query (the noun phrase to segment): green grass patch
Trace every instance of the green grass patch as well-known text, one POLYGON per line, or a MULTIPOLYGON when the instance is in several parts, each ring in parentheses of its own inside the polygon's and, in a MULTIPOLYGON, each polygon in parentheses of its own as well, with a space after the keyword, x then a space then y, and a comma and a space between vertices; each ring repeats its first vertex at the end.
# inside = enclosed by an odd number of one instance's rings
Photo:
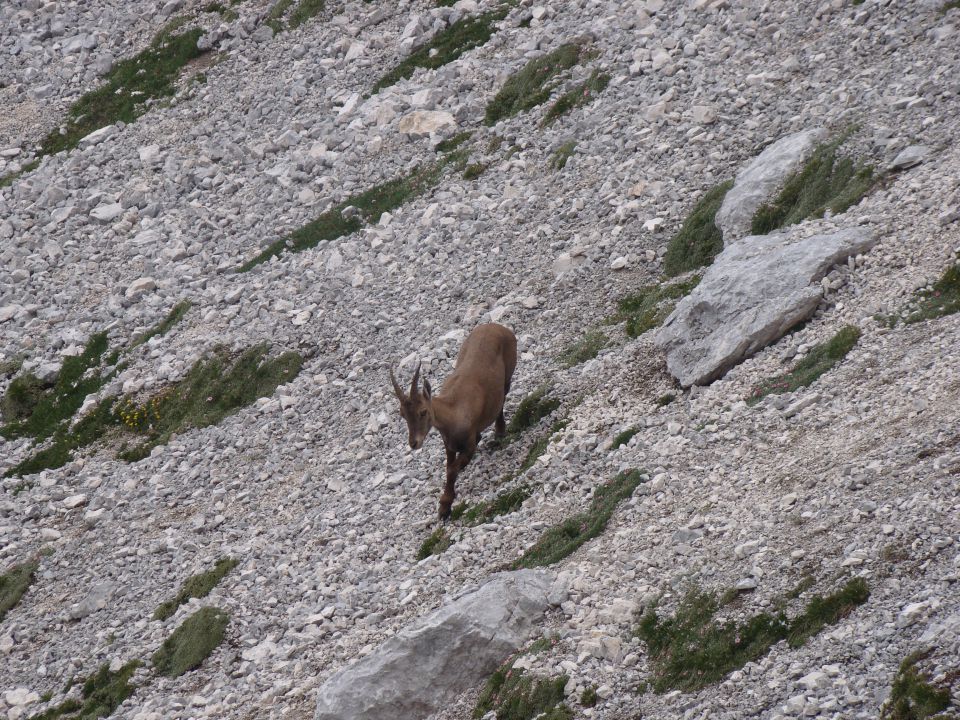
POLYGON ((442 141, 436 145, 435 150, 438 153, 447 153, 455 150, 472 137, 472 131, 463 131, 447 139, 442 141))
POLYGON ((560 117, 573 109, 590 103, 608 86, 610 79, 609 74, 594 70, 588 79, 578 84, 571 90, 561 95, 549 108, 541 124, 543 126, 548 126, 560 117))
POLYGON ((12 185, 14 181, 23 175, 30 172, 38 167, 40 163, 40 159, 34 159, 21 166, 20 170, 6 174, 0 178, 0 188, 6 187, 12 185))
POLYGON ((566 349, 557 359, 564 368, 570 368, 592 359, 596 357, 602 349, 609 344, 609 338, 600 330, 591 330, 580 340, 566 349))
POLYGON ((81 354, 64 358, 62 365, 51 386, 46 387, 33 375, 27 374, 14 379, 9 386, 0 404, 6 424, 0 427, 0 435, 8 439, 28 437, 41 441, 49 437, 80 408, 87 395, 98 391, 108 380, 95 371, 108 347, 106 333, 97 333, 91 337, 81 354))
POLYGON ((530 61, 521 69, 509 77, 495 97, 489 102, 485 111, 484 123, 490 127, 501 120, 531 109, 546 101, 555 87, 554 79, 590 55, 584 43, 572 42, 563 44, 551 52, 530 61))
POLYGON ((604 530, 618 504, 623 500, 630 497, 636 488, 643 480, 641 472, 636 469, 620 473, 614 479, 596 488, 589 510, 577 514, 546 530, 537 543, 526 551, 523 556, 513 563, 513 569, 551 565, 565 558, 589 540, 599 536, 604 530))
POLYGON ((513 668, 514 657, 493 673, 482 690, 473 713, 474 718, 481 718, 491 711, 495 712, 497 720, 532 720, 537 717, 541 720, 572 720, 573 714, 564 703, 564 688, 568 680, 566 675, 553 678, 540 678, 527 674, 521 669, 513 668))
POLYGON ((945 14, 949 11, 953 9, 960 9, 960 0, 947 0, 947 2, 944 2, 939 11, 941 15, 945 14))
POLYGON ((106 77, 103 85, 85 94, 71 106, 62 133, 57 129, 48 134, 41 142, 41 152, 46 155, 74 148, 82 138, 95 130, 120 121, 132 123, 147 110, 147 101, 175 95, 175 82, 182 68, 191 60, 205 53, 197 48, 197 41, 203 33, 201 29, 195 28, 175 36, 168 31, 161 31, 151 45, 130 59, 118 61, 106 77))
POLYGON ((495 23, 503 19, 509 10, 509 3, 505 3, 496 9, 474 16, 464 17, 436 34, 428 41, 415 50, 395 67, 379 79, 372 88, 372 95, 402 79, 410 78, 417 68, 436 69, 455 60, 468 51, 485 44, 495 31, 495 23))
POLYGON ((581 694, 580 701, 581 706, 590 708, 596 706, 599 699, 596 690, 595 686, 586 687, 581 694))
POLYGON ((433 555, 438 555, 448 549, 452 543, 444 527, 438 527, 424 540, 419 549, 416 556, 416 561, 421 561, 433 555))
POLYGON ((85 680, 82 690, 82 702, 72 698, 38 715, 32 716, 30 720, 54 720, 65 717, 69 720, 93 720, 111 715, 121 703, 132 695, 137 687, 130 684, 130 679, 141 665, 139 661, 133 660, 122 667, 116 672, 110 672, 108 664, 103 664, 95 674, 85 680))
POLYGON ((726 194, 733 185, 733 181, 729 180, 713 187, 699 200, 685 220, 681 228, 671 239, 664 257, 664 273, 670 278, 698 268, 710 265, 717 254, 723 250, 723 240, 721 232, 715 223, 715 216, 722 204, 726 194))
POLYGON ((158 606, 152 617, 156 620, 165 620, 173 615, 180 606, 192 598, 201 598, 207 596, 210 592, 239 562, 233 558, 226 557, 218 560, 213 568, 209 571, 191 576, 184 583, 176 596, 158 606))
POLYGON ((290 15, 289 22, 289 28, 295 29, 315 16, 324 10, 325 4, 325 0, 300 0, 290 15))
POLYGON ((228 612, 212 607, 203 607, 185 620, 164 642, 152 657, 153 666, 158 673, 170 677, 177 677, 200 666, 224 639, 225 631, 230 619, 228 612))
POLYGON ((618 311, 606 320, 607 325, 626 321, 625 332, 630 337, 636 337, 659 326, 673 310, 677 301, 688 294, 696 287, 700 280, 698 275, 687 280, 670 284, 661 284, 645 286, 638 291, 621 299, 618 304, 618 311))
POLYGON ((657 398, 654 403, 659 407, 664 407, 669 404, 676 400, 676 395, 673 393, 665 393, 657 398))
POLYGON ((930 289, 919 292, 911 309, 904 318, 905 323, 910 324, 933 319, 960 312, 960 264, 955 264, 945 270, 941 277, 930 289))
POLYGON ((175 305, 164 319, 152 328, 135 339, 131 344, 131 348, 144 344, 154 337, 165 335, 174 326, 181 321, 188 311, 193 306, 190 301, 184 300, 175 305))
POLYGON ((550 159, 549 164, 552 169, 556 171, 562 170, 565 166, 570 157, 572 157, 576 147, 576 141, 567 141, 560 146, 553 154, 550 159))
POLYGON ((445 155, 438 161, 423 167, 418 167, 409 174, 393 179, 350 197, 306 225, 275 241, 256 256, 239 267, 238 272, 245 272, 262 263, 285 252, 300 252, 314 247, 321 243, 359 231, 365 224, 378 222, 383 213, 393 210, 438 184, 449 166, 462 167, 467 155, 462 151, 454 151, 445 155), (344 213, 351 206, 353 211, 344 213))
POLYGON ((34 580, 34 575, 37 568, 37 562, 26 562, 13 566, 0 577, 0 622, 4 619, 8 611, 15 607, 34 580))
POLYGON ((627 444, 632 438, 640 432, 640 428, 636 426, 633 426, 621 432, 614 437, 611 444, 611 450, 615 450, 622 446, 627 444))
POLYGON ((268 346, 260 343, 235 357, 223 349, 197 361, 183 380, 141 403, 136 403, 128 398, 118 403, 117 414, 129 431, 146 438, 144 442, 131 450, 122 451, 118 456, 122 459, 134 461, 147 457, 154 446, 165 444, 173 434, 192 428, 201 428, 213 425, 258 399, 272 394, 278 386, 294 379, 302 368, 303 358, 296 352, 286 352, 274 358, 266 358, 268 346))
MULTIPOLYGON (((142 442, 132 449, 122 448, 118 455, 121 460, 135 461, 147 456, 152 448, 166 442, 172 434, 214 424, 261 397, 272 394, 278 385, 288 382, 299 373, 303 360, 298 353, 285 353, 274 358, 265 358, 267 345, 258 345, 234 357, 223 349, 196 362, 184 379, 140 404, 129 398, 107 398, 69 427, 69 420, 87 393, 99 389, 112 375, 102 378, 96 374, 79 384, 97 382, 94 387, 83 391, 69 390, 79 398, 71 401, 72 410, 67 413, 57 406, 55 418, 64 418, 54 425, 50 444, 7 471, 5 477, 21 476, 60 467, 70 461, 74 452, 92 444, 114 429, 124 429, 142 442)), ((18 428, 34 422, 39 409, 35 409, 29 419, 5 426, 18 428)), ((77 367, 63 365, 70 375, 75 375, 77 367)), ((97 345, 92 350, 105 350, 97 345)))
POLYGON ((931 649, 911 653, 901 664, 893 682, 890 695, 881 712, 881 720, 926 720, 946 711, 951 706, 951 693, 949 687, 938 687, 932 684, 929 677, 916 665, 930 655, 931 649))
POLYGON ((521 474, 533 467, 539 457, 544 453, 550 442, 555 435, 566 427, 569 423, 568 419, 563 419, 554 423, 543 436, 537 439, 530 448, 525 458, 520 467, 519 472, 521 474))
POLYGON ((797 363, 789 373, 769 379, 754 388, 748 400, 748 404, 755 404, 768 395, 788 393, 809 385, 844 359, 860 338, 861 332, 856 326, 846 325, 829 340, 813 347, 802 360, 797 363))
POLYGON ((472 163, 466 167, 463 173, 463 179, 470 181, 475 180, 483 174, 490 165, 486 163, 472 163))
POLYGON ((490 522, 496 517, 514 512, 520 509, 524 501, 531 496, 532 492, 528 485, 522 485, 502 492, 491 500, 481 502, 471 507, 462 504, 455 508, 450 518, 456 520, 460 519, 466 525, 474 526, 490 522))
POLYGON ((877 179, 871 166, 857 165, 852 158, 837 156, 837 149, 846 138, 846 134, 833 142, 819 146, 802 168, 787 179, 782 190, 772 203, 761 205, 752 219, 751 232, 756 235, 765 234, 777 229, 798 223, 810 217, 822 217, 828 208, 834 215, 842 213, 860 201, 874 185, 877 179))
POLYGON ((525 397, 520 403, 512 415, 506 429, 507 437, 514 438, 526 430, 538 424, 541 420, 554 412, 561 405, 560 400, 550 395, 551 387, 544 385, 539 387, 525 397))
POLYGON ((673 618, 659 619, 655 606, 646 611, 635 633, 647 644, 652 670, 651 687, 659 693, 675 690, 693 692, 720 681, 730 673, 762 657, 778 642, 786 639, 791 647, 798 647, 824 627, 839 622, 870 597, 863 578, 854 578, 836 592, 825 597, 817 596, 810 601, 802 614, 792 621, 781 612, 774 615, 762 612, 743 621, 717 621, 715 617, 719 610, 735 598, 737 593, 728 593, 721 600, 713 593, 692 591, 682 601, 673 618))

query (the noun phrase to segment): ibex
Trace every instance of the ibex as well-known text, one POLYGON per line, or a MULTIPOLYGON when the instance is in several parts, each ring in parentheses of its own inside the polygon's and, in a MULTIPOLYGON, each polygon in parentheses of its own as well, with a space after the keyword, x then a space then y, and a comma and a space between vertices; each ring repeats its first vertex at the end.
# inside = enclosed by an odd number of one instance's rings
POLYGON ((406 421, 409 433, 409 446, 419 450, 432 427, 436 427, 442 436, 446 452, 446 482, 439 500, 439 518, 448 519, 455 496, 455 481, 475 452, 483 430, 495 422, 495 433, 498 438, 505 436, 506 425, 503 410, 506 395, 509 391, 517 359, 517 342, 514 333, 501 325, 491 323, 478 326, 466 338, 460 350, 453 373, 447 378, 438 394, 433 397, 429 381, 424 377, 422 391, 418 387, 420 368, 419 363, 411 381, 409 395, 404 395, 391 370, 390 375, 394 391, 400 402, 400 413, 406 421))

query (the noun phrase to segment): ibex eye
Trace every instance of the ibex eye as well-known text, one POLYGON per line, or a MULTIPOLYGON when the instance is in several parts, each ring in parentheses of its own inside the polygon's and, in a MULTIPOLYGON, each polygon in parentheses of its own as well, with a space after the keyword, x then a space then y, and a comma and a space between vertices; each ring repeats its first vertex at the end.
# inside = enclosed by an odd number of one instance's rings
POLYGON ((421 410, 419 414, 420 414, 420 417, 426 417, 427 415, 427 411, 425 410, 421 410))

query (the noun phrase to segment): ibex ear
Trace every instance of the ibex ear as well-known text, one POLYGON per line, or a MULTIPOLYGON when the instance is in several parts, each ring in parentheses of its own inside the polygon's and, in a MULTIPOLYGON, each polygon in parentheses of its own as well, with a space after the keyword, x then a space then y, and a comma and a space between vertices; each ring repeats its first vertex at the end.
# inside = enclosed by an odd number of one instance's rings
POLYGON ((432 397, 432 391, 431 386, 428 380, 424 377, 423 384, 423 391, 426 399, 430 400, 432 397))

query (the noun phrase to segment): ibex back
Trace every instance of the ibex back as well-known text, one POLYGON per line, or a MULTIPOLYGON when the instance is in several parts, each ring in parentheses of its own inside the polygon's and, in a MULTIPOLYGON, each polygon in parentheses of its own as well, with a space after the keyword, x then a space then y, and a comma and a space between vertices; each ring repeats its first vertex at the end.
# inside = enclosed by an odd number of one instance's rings
POLYGON ((410 448, 419 450, 432 427, 436 427, 442 436, 446 452, 446 482, 439 501, 439 515, 442 520, 449 517, 455 496, 455 482, 459 473, 469 462, 476 450, 482 431, 495 422, 496 437, 504 437, 506 427, 503 409, 517 360, 517 341, 512 331, 500 325, 491 323, 478 326, 466 338, 460 350, 453 373, 447 378, 438 394, 433 397, 430 382, 424 378, 422 390, 418 387, 420 366, 415 371, 408 395, 404 394, 391 371, 390 375, 394 390, 400 402, 400 413, 407 422, 410 448))

